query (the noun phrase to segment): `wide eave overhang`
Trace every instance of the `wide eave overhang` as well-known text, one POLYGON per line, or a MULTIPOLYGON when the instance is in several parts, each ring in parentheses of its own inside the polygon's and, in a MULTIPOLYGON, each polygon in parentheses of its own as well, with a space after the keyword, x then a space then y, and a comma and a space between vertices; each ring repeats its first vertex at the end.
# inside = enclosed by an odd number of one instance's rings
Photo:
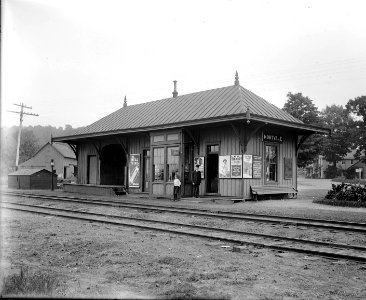
MULTIPOLYGON (((205 125, 234 121, 248 121, 247 117, 243 114, 214 118, 194 120, 169 124, 164 124, 148 127, 130 128, 99 132, 92 132, 67 136, 53 137, 52 142, 68 142, 70 143, 92 138, 99 138, 117 135, 131 134, 161 130, 170 129, 174 129, 194 126, 205 125)), ((331 134, 331 130, 327 128, 300 123, 281 120, 273 118, 251 115, 250 117, 250 121, 274 125, 286 128, 290 130, 295 131, 302 135, 308 135, 317 133, 322 134, 331 134)))

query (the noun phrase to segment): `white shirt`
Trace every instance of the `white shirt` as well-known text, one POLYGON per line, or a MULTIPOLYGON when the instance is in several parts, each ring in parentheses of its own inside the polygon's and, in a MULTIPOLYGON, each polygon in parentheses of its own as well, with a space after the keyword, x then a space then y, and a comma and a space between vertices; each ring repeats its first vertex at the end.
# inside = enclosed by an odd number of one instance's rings
POLYGON ((179 179, 174 179, 174 186, 179 186, 180 188, 181 184, 181 183, 179 179))

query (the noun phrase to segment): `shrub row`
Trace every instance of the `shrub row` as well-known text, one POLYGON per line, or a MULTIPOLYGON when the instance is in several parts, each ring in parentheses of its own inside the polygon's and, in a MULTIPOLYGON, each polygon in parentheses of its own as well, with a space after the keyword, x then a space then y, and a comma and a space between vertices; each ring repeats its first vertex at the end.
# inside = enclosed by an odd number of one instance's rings
POLYGON ((324 198, 330 200, 339 201, 366 203, 366 187, 362 185, 358 184, 352 184, 343 183, 336 185, 337 184, 332 184, 332 188, 327 194, 324 198))

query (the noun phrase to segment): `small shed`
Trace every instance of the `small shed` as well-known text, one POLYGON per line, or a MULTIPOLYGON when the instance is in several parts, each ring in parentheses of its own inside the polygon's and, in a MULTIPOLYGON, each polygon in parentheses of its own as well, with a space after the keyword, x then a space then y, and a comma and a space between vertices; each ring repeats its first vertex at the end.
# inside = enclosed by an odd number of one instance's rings
POLYGON ((57 186, 57 174, 53 174, 49 171, 45 169, 22 169, 9 174, 8 175, 8 187, 15 189, 51 189, 52 185, 51 177, 53 181, 53 187, 56 188, 57 186))

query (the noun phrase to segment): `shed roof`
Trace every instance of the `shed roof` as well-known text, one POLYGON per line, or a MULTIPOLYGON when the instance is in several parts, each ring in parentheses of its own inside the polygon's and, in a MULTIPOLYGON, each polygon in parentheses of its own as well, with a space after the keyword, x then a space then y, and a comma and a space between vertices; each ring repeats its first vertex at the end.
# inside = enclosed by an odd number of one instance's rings
POLYGON ((33 168, 31 169, 21 169, 14 172, 7 174, 10 175, 27 176, 32 175, 44 170, 45 171, 49 173, 51 173, 51 172, 43 168, 33 168))
POLYGON ((256 119, 270 123, 280 123, 281 125, 301 128, 307 130, 316 131, 324 129, 306 124, 284 111, 248 90, 239 85, 231 86, 198 92, 160 100, 134 105, 124 107, 81 129, 73 135, 68 137, 53 137, 55 141, 62 141, 79 137, 84 137, 131 132, 152 130, 162 128, 199 124, 199 122, 209 122, 239 118, 245 118, 248 108, 249 108, 251 119, 256 119))

